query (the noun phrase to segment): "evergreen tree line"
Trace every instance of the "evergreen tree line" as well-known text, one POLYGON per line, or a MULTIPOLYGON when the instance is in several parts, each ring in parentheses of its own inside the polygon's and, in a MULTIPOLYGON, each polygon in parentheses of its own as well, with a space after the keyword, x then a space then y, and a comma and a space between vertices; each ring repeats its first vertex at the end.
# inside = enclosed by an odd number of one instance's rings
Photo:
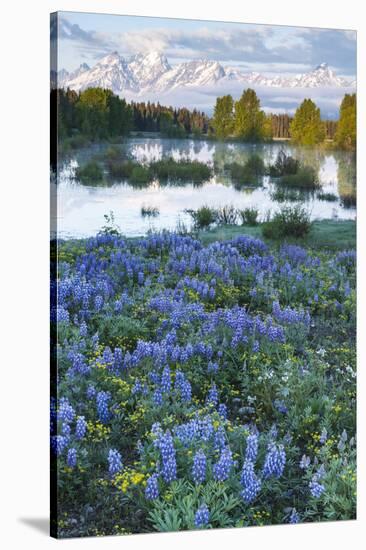
POLYGON ((133 113, 133 126, 135 131, 154 131, 163 133, 170 136, 185 134, 207 134, 209 126, 209 119, 205 113, 197 111, 196 109, 190 110, 186 108, 176 108, 163 106, 159 103, 141 102, 131 102, 131 106, 133 113))
POLYGON ((183 137, 189 134, 200 135, 208 135, 221 139, 235 138, 245 141, 263 141, 275 138, 288 138, 299 144, 312 145, 321 143, 326 139, 332 139, 339 148, 356 149, 356 94, 346 94, 341 104, 338 122, 321 120, 320 110, 311 99, 305 99, 297 109, 293 118, 286 114, 280 115, 266 115, 261 108, 259 99, 254 90, 250 89, 244 90, 239 100, 235 101, 230 94, 217 98, 212 119, 208 118, 205 114, 194 109, 166 107, 158 103, 142 102, 127 102, 109 90, 100 88, 90 88, 78 93, 69 89, 51 90, 51 101, 57 102, 58 116, 58 134, 61 139, 79 134, 95 140, 126 135, 131 131, 157 131, 168 137, 183 137))
POLYGON ((207 134, 209 125, 209 118, 202 112, 185 108, 162 107, 159 103, 141 102, 133 102, 129 104, 123 99, 117 96, 110 90, 99 88, 89 88, 79 93, 69 89, 65 90, 61 89, 51 91, 53 101, 57 101, 58 109, 58 131, 60 138, 70 137, 76 133, 80 133, 92 139, 113 137, 127 134, 132 131, 160 132, 170 137, 183 137, 188 134, 207 134))

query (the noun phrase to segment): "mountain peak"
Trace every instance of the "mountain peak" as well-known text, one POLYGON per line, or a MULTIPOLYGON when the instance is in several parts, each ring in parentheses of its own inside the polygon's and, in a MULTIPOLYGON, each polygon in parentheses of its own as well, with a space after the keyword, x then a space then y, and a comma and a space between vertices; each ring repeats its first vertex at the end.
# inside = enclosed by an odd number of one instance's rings
POLYGON ((149 51, 142 51, 127 59, 123 57, 115 50, 102 58, 91 68, 84 62, 74 72, 60 71, 58 75, 59 86, 68 87, 79 91, 94 86, 99 86, 112 89, 117 94, 128 92, 135 94, 152 93, 165 93, 176 89, 214 86, 220 83, 226 83, 229 92, 233 83, 239 83, 243 86, 289 88, 354 87, 356 82, 350 82, 336 75, 326 62, 322 62, 309 72, 292 77, 280 76, 270 76, 256 72, 246 73, 236 67, 225 67, 218 61, 207 59, 196 59, 170 65, 163 51, 157 49, 149 51))
POLYGON ((322 63, 318 65, 315 69, 315 70, 324 69, 329 69, 328 63, 324 62, 322 62, 322 63))

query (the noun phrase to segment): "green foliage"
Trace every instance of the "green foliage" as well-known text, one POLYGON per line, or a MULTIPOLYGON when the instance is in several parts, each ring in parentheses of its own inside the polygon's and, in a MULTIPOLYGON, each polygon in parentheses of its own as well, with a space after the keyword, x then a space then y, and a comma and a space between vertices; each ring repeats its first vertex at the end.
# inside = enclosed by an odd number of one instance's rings
POLYGON ((282 203, 283 202, 301 202, 310 198, 308 197, 314 193, 303 189, 292 188, 276 185, 275 189, 270 194, 272 200, 282 203))
POLYGON ((151 163, 149 169, 152 176, 160 181, 181 182, 188 182, 201 183, 210 179, 212 172, 211 168, 205 163, 200 162, 196 160, 192 161, 183 158, 177 161, 172 158, 165 158, 151 163))
POLYGON ((213 117, 211 123, 216 135, 219 139, 224 139, 232 135, 234 128, 234 103, 233 99, 231 95, 224 95, 226 96, 216 98, 216 104, 215 104, 213 117))
POLYGON ((129 181, 133 184, 146 184, 150 182, 151 180, 151 174, 148 167, 147 167, 140 165, 134 165, 129 177, 129 181))
POLYGON ((258 224, 258 219, 259 213, 258 209, 254 208, 248 208, 250 207, 243 209, 238 211, 240 217, 242 222, 242 225, 245 225, 254 226, 258 224))
POLYGON ((86 184, 97 184, 103 183, 103 171, 99 164, 95 161, 91 161, 81 167, 77 167, 75 174, 76 178, 80 180, 81 183, 86 184))
POLYGON ((116 178, 129 179, 131 175, 132 171, 136 165, 138 164, 131 160, 126 160, 122 161, 114 161, 109 163, 108 166, 109 173, 111 177, 116 178))
POLYGON ((339 120, 335 137, 335 142, 337 146, 343 149, 356 150, 357 131, 356 126, 357 122, 356 107, 356 94, 346 94, 343 99, 340 108, 340 113, 339 120))
POLYGON ((109 214, 105 214, 104 217, 105 221, 105 225, 100 229, 99 234, 111 235, 115 235, 117 236, 121 235, 121 231, 118 225, 116 224, 115 219, 114 212, 110 210, 109 214))
POLYGON ((110 136, 124 135, 130 131, 132 124, 132 113, 131 109, 124 100, 114 95, 111 91, 100 88, 89 88, 80 93, 75 103, 76 116, 75 118, 78 129, 85 135, 93 139, 104 139, 110 136))
POLYGON ((259 185, 261 182, 261 178, 265 172, 265 168, 264 163, 262 159, 259 155, 254 154, 246 161, 244 165, 235 162, 230 164, 225 164, 225 169, 229 171, 232 179, 234 181, 236 188, 242 184, 247 185, 259 185))
POLYGON ((296 174, 298 171, 300 165, 299 161, 290 155, 287 155, 285 151, 281 149, 278 154, 275 163, 269 167, 269 175, 272 177, 280 177, 280 176, 296 174))
POLYGON ((305 99, 297 109, 293 120, 290 126, 291 139, 298 144, 307 145, 314 145, 323 142, 325 137, 325 128, 320 116, 320 109, 316 107, 316 104, 310 99, 305 99))
POLYGON ((291 207, 287 206, 274 214, 273 217, 268 216, 267 220, 262 227, 263 236, 272 239, 280 239, 286 237, 304 238, 308 234, 311 228, 311 224, 309 214, 302 207, 298 206, 291 207))
POLYGON ((195 486, 183 480, 179 480, 172 483, 165 496, 166 500, 159 499, 154 502, 153 509, 149 514, 149 520, 156 531, 162 532, 192 529, 196 529, 194 521, 195 512, 203 502, 207 505, 210 511, 210 520, 207 528, 221 528, 234 526, 239 517, 238 510, 240 507, 240 500, 229 492, 227 488, 221 483, 213 481, 209 481, 205 486, 195 486))
POLYGON ((285 175, 281 177, 278 183, 285 186, 290 187, 307 190, 312 190, 319 189, 320 185, 317 174, 315 169, 309 166, 303 166, 305 167, 300 167, 297 173, 285 175))
POLYGON ((115 146, 111 146, 107 148, 104 154, 105 159, 109 160, 110 161, 114 161, 120 159, 121 155, 121 151, 119 147, 115 146))
POLYGON ((205 205, 196 210, 186 210, 187 213, 191 215, 196 229, 202 229, 207 228, 211 225, 216 222, 216 210, 208 206, 205 205))
POLYGON ((175 138, 182 138, 186 137, 186 132, 184 127, 178 123, 174 121, 174 117, 173 113, 168 111, 169 112, 163 112, 160 116, 160 131, 164 137, 175 138))
POLYGON ((235 135, 242 140, 251 142, 262 141, 268 137, 268 130, 265 113, 260 108, 260 101, 253 89, 246 89, 243 93, 240 99, 235 102, 235 114, 234 129, 235 135))

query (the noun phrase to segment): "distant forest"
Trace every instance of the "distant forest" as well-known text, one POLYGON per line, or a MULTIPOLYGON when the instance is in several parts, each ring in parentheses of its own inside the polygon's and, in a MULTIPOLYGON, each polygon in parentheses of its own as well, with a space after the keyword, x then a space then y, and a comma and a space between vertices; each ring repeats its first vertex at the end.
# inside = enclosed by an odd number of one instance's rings
MULTIPOLYGON (((218 109, 221 101, 234 105, 231 97, 218 98, 213 118, 209 118, 206 114, 195 109, 178 108, 147 102, 134 102, 128 103, 109 90, 98 88, 90 88, 79 93, 69 89, 52 89, 51 94, 51 106, 57 106, 58 135, 61 140, 83 136, 93 140, 98 139, 106 139, 128 134, 132 131, 137 132, 160 132, 163 136, 177 138, 192 135, 197 138, 201 136, 220 137, 218 129, 219 124, 215 122, 215 112, 220 124, 225 120, 218 109)), ((255 102, 257 111, 262 117, 262 125, 265 130, 263 134, 266 139, 277 138, 291 139, 291 128, 294 118, 286 114, 265 115, 260 109, 259 100, 253 90, 247 90, 242 97, 248 96, 255 102)), ((337 132, 338 121, 330 120, 322 120, 324 138, 334 140, 337 132)), ((222 137, 228 137, 229 130, 224 133, 222 128, 222 137)), ((229 128, 232 122, 226 122, 229 128)), ((236 103, 240 108, 240 100, 236 103)))

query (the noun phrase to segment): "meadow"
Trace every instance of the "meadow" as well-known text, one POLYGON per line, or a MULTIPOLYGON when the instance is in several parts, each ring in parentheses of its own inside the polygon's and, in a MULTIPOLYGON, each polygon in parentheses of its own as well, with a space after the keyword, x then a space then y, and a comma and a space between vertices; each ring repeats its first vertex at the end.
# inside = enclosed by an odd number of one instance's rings
POLYGON ((57 483, 57 517, 51 527, 57 537, 71 537, 226 527, 284 524, 352 519, 356 517, 356 361, 355 338, 356 312, 356 259, 353 222, 315 222, 306 238, 286 242, 263 239, 260 226, 219 228, 185 235, 166 231, 128 240, 108 226, 95 237, 52 242, 52 260, 57 273, 51 285, 52 298, 51 323, 53 337, 54 389, 51 404, 51 449, 53 478, 57 483))

